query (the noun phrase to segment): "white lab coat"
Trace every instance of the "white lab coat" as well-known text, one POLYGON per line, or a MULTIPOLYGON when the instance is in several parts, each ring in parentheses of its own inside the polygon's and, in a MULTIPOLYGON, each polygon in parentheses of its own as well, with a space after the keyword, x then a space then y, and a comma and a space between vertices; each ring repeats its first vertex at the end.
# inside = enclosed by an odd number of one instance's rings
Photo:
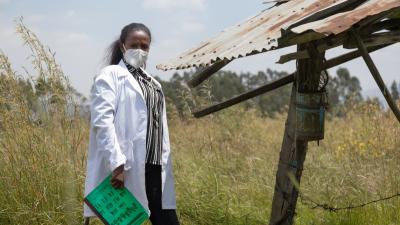
MULTIPOLYGON (((94 84, 91 91, 91 122, 89 147, 85 185, 85 196, 91 192, 95 187, 117 167, 124 164, 125 187, 136 197, 143 207, 149 210, 145 184, 145 167, 146 145, 147 121, 147 108, 145 102, 144 96, 138 83, 130 73, 121 59, 118 65, 110 65, 103 68, 99 75, 94 78, 94 84)), ((161 175, 162 179, 162 209, 176 209, 176 200, 170 148, 169 135, 167 121, 166 108, 165 106, 162 117, 163 123, 163 132, 162 167, 161 175)), ((84 217, 90 217, 95 216, 94 212, 84 203, 84 217)), ((148 74, 157 84, 161 87, 160 83, 148 74)))

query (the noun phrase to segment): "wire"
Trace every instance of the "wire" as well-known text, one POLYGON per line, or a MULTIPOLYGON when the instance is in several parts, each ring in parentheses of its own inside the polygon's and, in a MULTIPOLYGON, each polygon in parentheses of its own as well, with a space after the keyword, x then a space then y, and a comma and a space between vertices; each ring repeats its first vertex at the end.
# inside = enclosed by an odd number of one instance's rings
POLYGON ((299 196, 302 203, 307 206, 311 209, 314 209, 319 208, 327 211, 334 212, 345 210, 349 210, 357 208, 359 208, 375 203, 388 200, 396 197, 400 197, 400 193, 393 194, 393 195, 378 199, 359 204, 355 205, 351 205, 343 207, 334 207, 328 204, 324 203, 319 203, 315 201, 308 197, 304 196, 303 195, 299 193, 299 196))

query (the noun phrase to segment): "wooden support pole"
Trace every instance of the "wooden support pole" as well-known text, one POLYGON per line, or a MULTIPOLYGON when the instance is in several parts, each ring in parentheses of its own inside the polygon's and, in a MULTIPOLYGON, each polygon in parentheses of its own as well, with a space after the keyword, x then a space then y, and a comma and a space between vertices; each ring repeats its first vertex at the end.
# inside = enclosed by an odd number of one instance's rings
MULTIPOLYGON (((385 32, 381 32, 376 34, 371 34, 367 37, 365 37, 361 39, 363 44, 366 48, 374 46, 384 45, 398 43, 396 42, 400 42, 400 30, 396 30, 396 31, 385 32)), ((343 45, 344 48, 358 48, 358 44, 357 42, 356 44, 354 39, 350 39, 350 40, 344 42, 343 45)))
MULTIPOLYGON (((400 30, 392 32, 387 32, 373 35, 369 34, 368 37, 362 38, 369 52, 371 52, 381 48, 387 46, 400 42, 400 36, 399 34, 400 30)), ((307 50, 302 50, 304 51, 299 51, 291 53, 280 56, 280 59, 275 63, 283 64, 293 60, 303 59, 310 58, 307 50)), ((337 43, 335 44, 327 44, 325 40, 325 43, 320 44, 317 48, 319 52, 323 52, 332 48, 338 47, 337 43)), ((341 40, 339 44, 343 44, 343 48, 357 48, 354 41, 350 40, 350 42, 346 40, 346 41, 341 40)), ((355 57, 359 57, 361 55, 356 53, 355 57)), ((354 51, 359 53, 359 50, 354 51)))
POLYGON ((293 85, 290 100, 288 115, 285 125, 285 129, 284 134, 280 155, 276 177, 275 189, 273 198, 271 214, 270 221, 270 225, 275 225, 288 224, 286 220, 292 220, 288 218, 293 216, 294 212, 289 210, 289 199, 290 195, 288 186, 290 185, 290 180, 289 180, 286 172, 291 172, 292 169, 296 169, 296 164, 294 158, 296 150, 295 141, 295 125, 296 113, 295 109, 296 89, 295 85, 293 85))
POLYGON ((292 225, 294 218, 298 195, 299 191, 297 185, 300 184, 304 161, 306 156, 308 142, 306 141, 297 140, 296 135, 296 92, 312 92, 317 90, 320 76, 323 64, 324 53, 319 53, 316 49, 313 43, 298 45, 298 51, 306 49, 310 50, 311 59, 302 59, 297 61, 297 72, 295 81, 295 85, 293 85, 289 108, 288 116, 286 121, 283 141, 282 143, 278 166, 270 220, 269 225, 292 225), (291 181, 295 178, 295 183, 291 181))
POLYGON ((242 94, 241 94, 221 103, 218 103, 206 108, 205 109, 194 112, 193 114, 196 118, 204 116, 209 114, 223 109, 238 103, 264 93, 275 89, 283 86, 292 82, 293 82, 294 76, 292 75, 288 75, 273 82, 242 94))
POLYGON ((211 76, 225 66, 231 61, 226 59, 217 62, 210 66, 206 68, 201 70, 193 75, 193 78, 187 82, 188 86, 192 88, 197 86, 205 80, 211 76))
MULTIPOLYGON (((361 54, 359 50, 355 50, 348 53, 332 58, 328 60, 324 63, 324 65, 323 69, 328 69, 333 67, 347 62, 357 58, 360 57, 361 54)), ((383 45, 371 47, 368 48, 368 52, 373 52, 379 50, 388 46, 390 46, 390 44, 388 45, 383 45)))
POLYGON ((397 106, 385 84, 377 68, 369 54, 366 47, 357 32, 353 29, 350 32, 355 41, 362 56, 367 66, 376 82, 377 83, 380 90, 384 96, 389 106, 393 112, 399 122, 400 122, 400 112, 397 106))

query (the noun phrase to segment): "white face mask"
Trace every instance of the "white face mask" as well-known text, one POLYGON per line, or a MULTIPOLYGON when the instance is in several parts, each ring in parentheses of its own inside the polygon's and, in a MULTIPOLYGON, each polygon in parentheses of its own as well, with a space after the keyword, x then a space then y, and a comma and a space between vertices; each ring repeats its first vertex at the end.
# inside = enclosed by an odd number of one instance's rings
POLYGON ((141 49, 126 49, 123 43, 123 47, 125 51, 123 55, 126 62, 132 66, 136 68, 140 67, 144 68, 145 66, 148 54, 148 52, 144 51, 141 49))

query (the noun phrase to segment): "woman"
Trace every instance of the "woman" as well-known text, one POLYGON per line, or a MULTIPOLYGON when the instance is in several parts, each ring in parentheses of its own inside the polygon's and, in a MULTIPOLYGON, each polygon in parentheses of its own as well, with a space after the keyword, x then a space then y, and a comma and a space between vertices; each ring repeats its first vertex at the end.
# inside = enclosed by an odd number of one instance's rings
MULTIPOLYGON (((111 185, 116 188, 126 187, 150 213, 150 220, 153 225, 168 225, 179 224, 176 213, 176 200, 167 121, 165 100, 160 83, 144 70, 151 41, 151 32, 145 25, 138 23, 131 23, 123 28, 119 38, 111 46, 109 65, 103 68, 100 73, 95 77, 91 92, 91 125, 89 149, 85 187, 85 197, 106 177, 112 172, 111 185)), ((85 203, 84 208, 84 217, 96 216, 85 203)))

